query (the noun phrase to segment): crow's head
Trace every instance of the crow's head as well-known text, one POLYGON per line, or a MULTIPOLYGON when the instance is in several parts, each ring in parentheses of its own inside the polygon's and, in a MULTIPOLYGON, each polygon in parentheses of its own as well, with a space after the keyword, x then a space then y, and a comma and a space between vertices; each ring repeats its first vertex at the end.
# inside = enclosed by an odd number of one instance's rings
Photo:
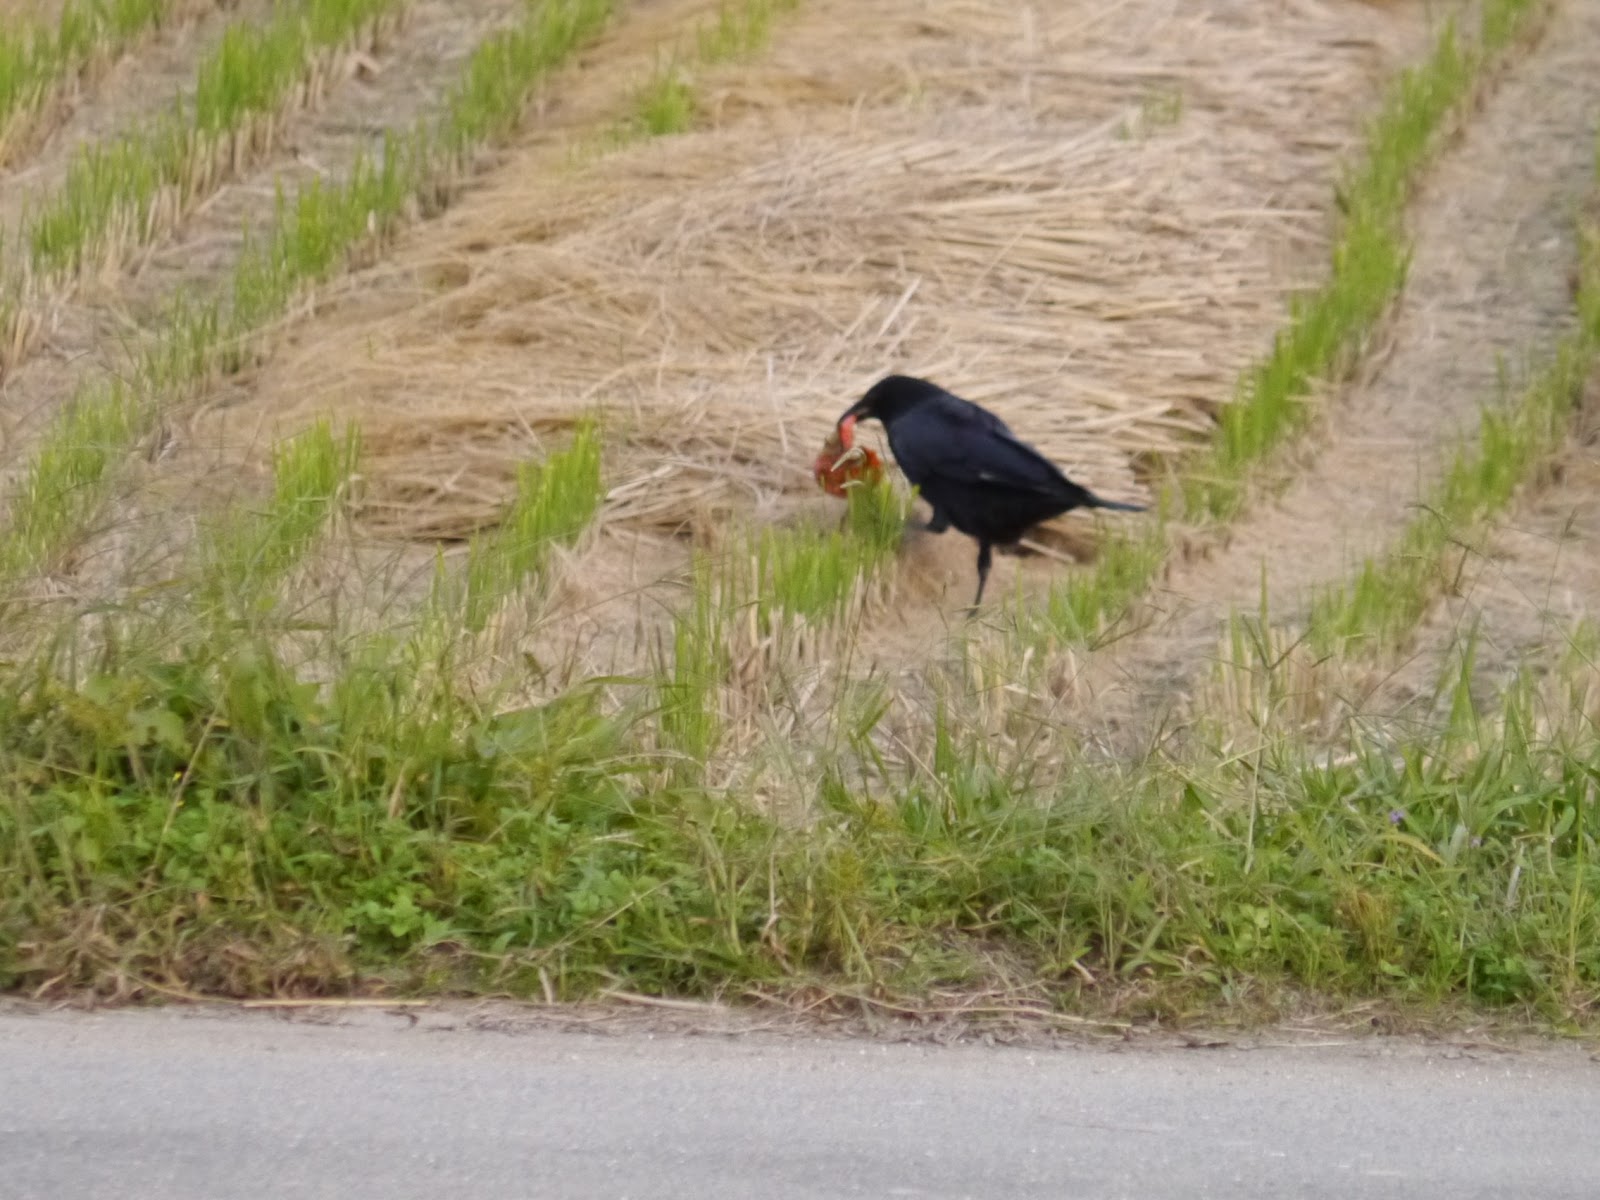
POLYGON ((923 403, 942 394, 942 389, 924 380, 901 375, 890 375, 874 384, 859 401, 844 413, 839 420, 840 425, 847 419, 863 420, 876 419, 886 424, 923 403))

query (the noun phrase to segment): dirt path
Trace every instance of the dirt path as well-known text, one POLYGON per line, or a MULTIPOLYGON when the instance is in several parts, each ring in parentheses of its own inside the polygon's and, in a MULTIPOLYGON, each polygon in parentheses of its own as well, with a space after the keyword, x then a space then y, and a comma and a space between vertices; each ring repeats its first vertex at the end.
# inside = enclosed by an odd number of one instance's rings
POLYGON ((1099 656, 1084 681, 1086 694, 1114 725, 1156 710, 1161 723, 1176 702, 1186 703, 1210 669, 1229 614, 1258 612, 1263 588, 1273 623, 1295 625, 1317 589, 1349 578, 1354 567, 1392 543, 1444 462, 1451 440, 1474 429, 1480 405, 1495 402, 1503 359, 1514 368, 1523 354, 1552 344, 1572 321, 1569 275, 1576 258, 1573 216, 1593 182, 1596 62, 1600 62, 1600 10, 1590 4, 1559 4, 1539 45, 1515 67, 1431 176, 1413 205, 1415 254, 1405 294, 1389 333, 1390 345, 1368 376, 1339 398, 1310 439, 1290 486, 1232 527, 1227 545, 1199 561, 1180 563, 1129 623, 1144 630, 1099 656))

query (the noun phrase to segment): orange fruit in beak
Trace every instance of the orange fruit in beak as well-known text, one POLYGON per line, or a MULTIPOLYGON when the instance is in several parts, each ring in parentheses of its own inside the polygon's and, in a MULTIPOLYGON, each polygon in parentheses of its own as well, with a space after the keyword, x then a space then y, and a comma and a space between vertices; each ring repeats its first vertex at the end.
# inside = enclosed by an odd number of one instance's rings
POLYGON ((828 437, 814 463, 814 475, 820 487, 831 496, 846 498, 849 486, 876 483, 882 476, 882 461, 878 454, 869 448, 854 444, 855 417, 846 417, 828 437))

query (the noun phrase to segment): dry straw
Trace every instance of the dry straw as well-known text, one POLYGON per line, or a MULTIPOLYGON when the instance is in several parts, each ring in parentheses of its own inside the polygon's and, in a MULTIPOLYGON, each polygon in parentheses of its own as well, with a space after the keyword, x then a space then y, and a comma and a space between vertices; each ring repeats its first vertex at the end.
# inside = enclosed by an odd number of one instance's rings
POLYGON ((628 148, 576 172, 552 172, 548 155, 510 164, 489 188, 324 317, 236 419, 245 444, 257 426, 283 430, 333 407, 361 422, 368 453, 366 528, 389 537, 459 537, 497 518, 516 467, 582 415, 600 409, 608 421, 609 520, 665 530, 722 526, 732 514, 771 518, 812 488, 807 465, 830 420, 876 376, 892 368, 926 374, 1002 412, 1022 434, 1106 496, 1140 498, 1137 468, 1205 435, 1243 365, 1261 352, 1299 270, 1317 262, 1331 167, 1386 56, 1368 40, 1372 10, 1352 4, 1211 4, 1202 13, 1163 3, 1018 7, 1014 4, 886 5, 880 35, 864 40, 842 5, 815 8, 766 69, 736 68, 700 80, 700 94, 729 121, 714 131, 628 148))

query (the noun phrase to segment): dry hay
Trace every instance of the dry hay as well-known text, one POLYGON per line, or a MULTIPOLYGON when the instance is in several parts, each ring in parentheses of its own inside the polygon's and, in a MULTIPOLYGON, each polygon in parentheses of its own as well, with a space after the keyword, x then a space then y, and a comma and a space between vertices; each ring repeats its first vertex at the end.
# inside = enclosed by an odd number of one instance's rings
POLYGON ((609 522, 666 530, 720 526, 732 512, 770 520, 813 491, 807 466, 831 419, 873 379, 892 368, 927 375, 998 410, 1031 441, 1105 496, 1139 498, 1134 466, 1203 437, 1241 370, 1271 335, 1297 271, 1316 266, 1333 161, 1395 48, 1415 46, 1420 22, 1352 3, 1103 4, 897 3, 875 6, 866 38, 857 5, 811 4, 766 66, 718 69, 699 82, 726 123, 714 131, 628 147, 574 172, 551 172, 547 156, 509 164, 484 191, 359 281, 267 373, 251 402, 223 417, 244 451, 327 410, 355 418, 365 430, 368 530, 399 537, 456 537, 493 520, 509 494, 513 470, 584 413, 603 411, 608 423, 609 522))

